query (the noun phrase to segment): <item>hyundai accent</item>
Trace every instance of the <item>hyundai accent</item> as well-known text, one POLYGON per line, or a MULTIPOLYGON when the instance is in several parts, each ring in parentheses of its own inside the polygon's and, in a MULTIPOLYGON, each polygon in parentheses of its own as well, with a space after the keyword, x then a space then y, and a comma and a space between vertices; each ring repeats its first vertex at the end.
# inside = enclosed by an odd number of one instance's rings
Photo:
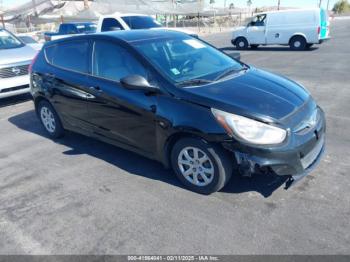
POLYGON ((250 66, 234 59, 203 41, 183 33, 163 30, 131 30, 79 36, 46 43, 31 66, 31 90, 37 114, 49 135, 53 138, 61 137, 68 130, 80 133, 140 154, 163 163, 165 167, 171 167, 181 182, 188 188, 199 193, 210 194, 223 188, 233 173, 249 174, 271 172, 288 178, 287 187, 306 175, 316 166, 324 150, 325 138, 325 118, 322 110, 304 87, 283 77, 250 66))

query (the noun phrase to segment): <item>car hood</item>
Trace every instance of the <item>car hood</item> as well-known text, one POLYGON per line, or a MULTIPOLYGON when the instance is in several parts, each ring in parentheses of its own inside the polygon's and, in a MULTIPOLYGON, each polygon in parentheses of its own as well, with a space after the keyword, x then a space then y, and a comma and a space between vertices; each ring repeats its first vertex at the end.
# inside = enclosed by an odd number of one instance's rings
POLYGON ((300 85, 292 81, 280 76, 260 70, 251 67, 251 68, 244 73, 226 80, 198 87, 189 87, 183 89, 183 99, 190 100, 197 103, 234 113, 265 119, 279 120, 291 114, 304 104, 310 98, 310 94, 300 85))
POLYGON ((0 65, 8 65, 13 64, 30 61, 33 59, 37 52, 31 47, 27 45, 25 45, 22 47, 10 49, 0 49, 0 65))

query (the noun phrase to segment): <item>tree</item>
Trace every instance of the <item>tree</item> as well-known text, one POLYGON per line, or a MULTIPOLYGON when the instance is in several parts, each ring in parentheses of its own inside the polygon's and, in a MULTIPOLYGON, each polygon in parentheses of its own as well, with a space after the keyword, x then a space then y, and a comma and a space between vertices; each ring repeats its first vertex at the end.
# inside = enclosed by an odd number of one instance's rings
POLYGON ((248 0, 247 2, 247 6, 249 6, 249 8, 252 4, 252 0, 248 0))
POLYGON ((332 11, 336 13, 343 13, 350 12, 350 5, 348 1, 346 0, 340 0, 336 3, 335 4, 332 10, 332 11))
POLYGON ((234 9, 235 8, 233 3, 230 3, 229 8, 230 9, 234 9))
POLYGON ((215 0, 210 0, 210 4, 215 4, 215 0))

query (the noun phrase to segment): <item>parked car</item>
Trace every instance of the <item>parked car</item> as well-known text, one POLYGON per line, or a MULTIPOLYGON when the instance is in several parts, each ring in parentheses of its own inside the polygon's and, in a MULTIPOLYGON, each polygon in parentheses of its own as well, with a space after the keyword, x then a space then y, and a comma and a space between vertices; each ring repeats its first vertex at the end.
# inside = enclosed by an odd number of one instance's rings
POLYGON ((239 49, 256 48, 260 45, 289 45, 292 50, 303 50, 309 48, 314 44, 319 44, 328 39, 329 39, 329 22, 327 12, 323 9, 298 9, 294 10, 273 11, 261 13, 254 16, 251 22, 250 21, 246 27, 240 27, 233 31, 231 43, 239 49))
POLYGON ((26 35, 17 35, 17 39, 18 37, 22 42, 31 47, 37 51, 40 51, 43 45, 44 44, 42 44, 35 40, 32 36, 26 35))
POLYGON ((29 92, 29 82, 28 67, 31 61, 37 53, 33 48, 25 44, 10 32, 4 29, 0 29, 0 99, 3 98, 17 95, 29 92))
POLYGON ((54 41, 46 44, 33 63, 31 73, 31 91, 37 114, 50 137, 57 138, 63 135, 65 129, 84 134, 138 153, 161 162, 167 167, 171 166, 182 183, 190 189, 200 193, 207 194, 220 190, 229 180, 236 164, 245 175, 258 171, 270 171, 280 175, 289 176, 287 187, 305 175, 316 166, 323 152, 325 140, 325 118, 322 110, 304 87, 283 77, 272 74, 237 61, 203 41, 178 32, 162 30, 131 30, 81 36, 54 41))
POLYGON ((96 31, 96 24, 91 22, 73 22, 69 23, 61 23, 57 32, 46 32, 44 33, 44 37, 45 41, 49 41, 58 39, 71 36, 73 35, 86 34, 95 33, 96 31))
POLYGON ((152 16, 141 14, 127 14, 115 13, 111 15, 101 16, 97 25, 97 32, 103 32, 119 30, 127 30, 146 29, 150 29, 154 30, 163 29, 172 30, 185 33, 198 38, 197 34, 189 30, 182 28, 166 28, 154 18, 152 16))

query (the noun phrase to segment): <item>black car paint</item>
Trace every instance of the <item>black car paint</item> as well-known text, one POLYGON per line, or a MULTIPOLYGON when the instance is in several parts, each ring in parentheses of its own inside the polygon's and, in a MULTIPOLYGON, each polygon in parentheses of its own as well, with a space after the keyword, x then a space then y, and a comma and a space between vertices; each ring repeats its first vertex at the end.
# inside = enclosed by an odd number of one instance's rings
MULTIPOLYGON (((178 88, 153 68, 149 62, 132 47, 132 42, 141 39, 168 37, 177 37, 178 32, 137 30, 128 32, 116 32, 73 37, 76 39, 85 39, 91 42, 95 40, 102 39, 117 43, 128 49, 156 78, 161 92, 149 93, 139 90, 129 90, 122 87, 120 83, 91 76, 91 69, 85 74, 68 71, 48 64, 42 50, 38 56, 31 75, 31 91, 36 104, 41 99, 49 100, 61 118, 64 128, 78 132, 127 149, 162 162, 166 166, 170 166, 168 157, 172 144, 181 136, 198 136, 209 142, 220 144, 234 155, 238 162, 247 161, 253 169, 256 164, 262 167, 269 166, 279 175, 288 175, 299 174, 303 172, 300 162, 300 158, 310 152, 325 131, 325 121, 323 112, 320 108, 320 120, 315 128, 299 133, 295 131, 299 123, 308 118, 317 106, 308 92, 301 86, 287 79, 251 67, 240 75, 198 87, 178 88), (212 115, 211 107, 248 117, 286 129, 288 133, 286 140, 279 145, 261 146, 244 143, 229 136, 212 115)), ((47 46, 71 40, 63 39, 54 41, 44 46, 43 51, 47 46)))

